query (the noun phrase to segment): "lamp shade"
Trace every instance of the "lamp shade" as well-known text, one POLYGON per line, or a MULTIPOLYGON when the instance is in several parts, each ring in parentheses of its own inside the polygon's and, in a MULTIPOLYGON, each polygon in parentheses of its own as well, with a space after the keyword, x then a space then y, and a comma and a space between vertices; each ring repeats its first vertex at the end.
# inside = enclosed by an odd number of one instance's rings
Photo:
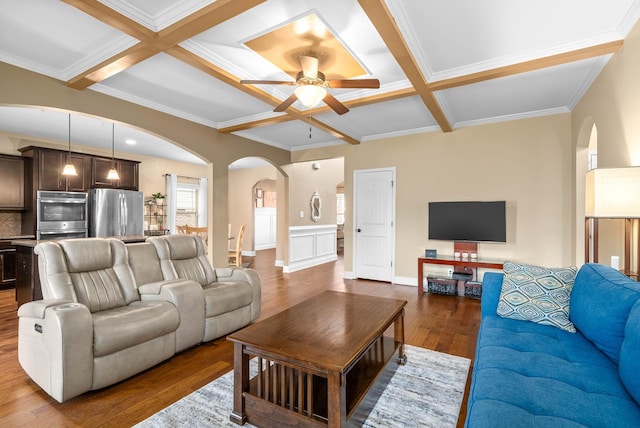
POLYGON ((595 218, 640 218, 640 175, 640 167, 625 167, 621 168, 597 168, 586 173, 585 216, 595 218))
POLYGON ((120 178, 118 173, 116 169, 112 167, 108 172, 107 177, 108 180, 119 180, 120 178))
POLYGON ((63 169, 62 174, 63 175, 77 176, 77 172, 74 165, 70 163, 66 163, 68 164, 65 164, 63 169))

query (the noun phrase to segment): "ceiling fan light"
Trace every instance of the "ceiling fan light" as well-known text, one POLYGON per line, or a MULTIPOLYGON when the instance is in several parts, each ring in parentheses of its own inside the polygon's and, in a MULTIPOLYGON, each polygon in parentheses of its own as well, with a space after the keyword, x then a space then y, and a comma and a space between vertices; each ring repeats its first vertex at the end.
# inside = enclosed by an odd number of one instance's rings
POLYGON ((108 180, 119 180, 120 178, 118 173, 116 169, 115 168, 111 168, 108 172, 107 177, 108 180))
POLYGON ((299 100, 308 108, 313 108, 325 97, 327 92, 325 88, 321 86, 313 85, 304 85, 296 88, 295 93, 299 100))
POLYGON ((73 164, 69 163, 67 163, 64 167, 62 173, 62 175, 69 176, 77 176, 77 173, 75 168, 73 164))

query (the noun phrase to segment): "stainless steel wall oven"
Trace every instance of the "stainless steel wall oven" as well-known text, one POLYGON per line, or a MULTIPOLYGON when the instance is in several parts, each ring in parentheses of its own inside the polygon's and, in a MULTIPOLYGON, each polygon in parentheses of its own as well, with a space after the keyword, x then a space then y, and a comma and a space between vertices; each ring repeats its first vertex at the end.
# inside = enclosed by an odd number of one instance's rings
POLYGON ((37 223, 36 238, 40 240, 71 238, 88 237, 88 194, 84 192, 37 191, 37 223))

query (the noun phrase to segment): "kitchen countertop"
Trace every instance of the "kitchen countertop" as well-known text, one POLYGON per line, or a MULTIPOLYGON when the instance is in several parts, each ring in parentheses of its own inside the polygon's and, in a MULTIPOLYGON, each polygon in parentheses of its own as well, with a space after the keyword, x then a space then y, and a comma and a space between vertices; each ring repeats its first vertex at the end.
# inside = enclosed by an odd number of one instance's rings
POLYGON ((8 236, 0 236, 0 241, 10 241, 20 239, 33 239, 36 237, 33 235, 12 235, 8 236))
MULTIPOLYGON (((32 247, 32 248, 36 246, 39 242, 47 242, 43 240, 29 239, 22 239, 18 238, 10 242, 16 246, 32 247)), ((121 240, 126 243, 143 242, 145 241, 147 237, 143 235, 127 235, 129 236, 111 237, 103 237, 106 238, 116 238, 121 240)), ((51 241, 55 242, 55 240, 46 240, 51 241)), ((31 238, 35 238, 32 235, 31 238)), ((79 239, 84 239, 83 237, 79 239)))

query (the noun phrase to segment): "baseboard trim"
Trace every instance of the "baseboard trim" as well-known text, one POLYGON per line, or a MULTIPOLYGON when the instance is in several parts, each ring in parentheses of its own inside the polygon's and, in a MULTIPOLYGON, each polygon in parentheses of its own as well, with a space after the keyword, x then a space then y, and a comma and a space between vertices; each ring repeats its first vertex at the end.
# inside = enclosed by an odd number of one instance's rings
POLYGON ((344 271, 343 274, 343 278, 346 279, 356 279, 356 278, 353 272, 348 271, 344 271))
POLYGON ((418 287, 417 278, 407 277, 402 277, 396 276, 391 283, 401 285, 411 286, 418 287))

